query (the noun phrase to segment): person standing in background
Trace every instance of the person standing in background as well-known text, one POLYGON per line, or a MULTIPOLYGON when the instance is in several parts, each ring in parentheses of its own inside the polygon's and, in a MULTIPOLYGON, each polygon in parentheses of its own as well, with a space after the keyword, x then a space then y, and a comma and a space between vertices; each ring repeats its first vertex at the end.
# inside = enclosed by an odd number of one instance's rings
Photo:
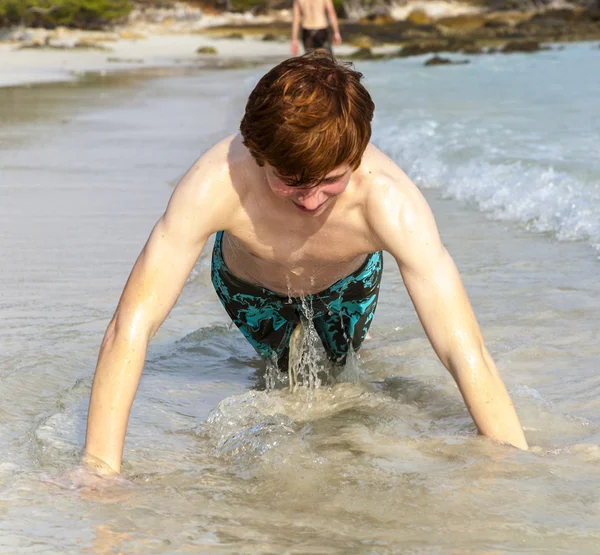
POLYGON ((340 45, 342 41, 340 33, 336 14, 332 0, 294 0, 293 5, 292 38, 292 55, 298 55, 298 41, 300 26, 302 29, 302 40, 305 52, 309 52, 318 49, 325 49, 332 52, 329 25, 333 28, 333 41, 335 45, 340 45))

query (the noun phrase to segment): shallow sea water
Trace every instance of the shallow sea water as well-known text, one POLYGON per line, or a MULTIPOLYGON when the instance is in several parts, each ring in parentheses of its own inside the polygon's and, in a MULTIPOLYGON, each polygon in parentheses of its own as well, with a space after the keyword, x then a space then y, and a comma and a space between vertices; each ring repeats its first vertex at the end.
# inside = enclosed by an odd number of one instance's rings
POLYGON ((236 329, 232 329, 210 285, 208 247, 201 256, 178 303, 153 342, 129 424, 123 473, 136 487, 113 486, 99 493, 55 485, 76 467, 84 439, 87 404, 98 346, 133 262, 180 176, 201 152, 238 125, 246 96, 264 70, 255 68, 151 78, 118 75, 69 84, 0 90, 0 309, 0 551, 8 553, 454 553, 595 552, 600 538, 600 400, 600 294, 598 253, 600 210, 599 122, 597 52, 588 43, 531 56, 478 57, 468 66, 424 68, 418 58, 360 65, 378 107, 373 139, 421 186, 432 207, 445 242, 460 269, 490 350, 509 388, 532 448, 528 454, 479 438, 455 386, 428 344, 392 260, 387 257, 380 301, 371 335, 344 382, 310 392, 259 391, 261 363, 236 329))

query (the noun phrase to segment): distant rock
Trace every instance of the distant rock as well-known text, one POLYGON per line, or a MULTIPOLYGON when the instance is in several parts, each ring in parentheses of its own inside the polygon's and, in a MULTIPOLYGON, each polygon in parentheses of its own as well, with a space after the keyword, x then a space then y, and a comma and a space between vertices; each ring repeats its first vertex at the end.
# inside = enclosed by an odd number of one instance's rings
POLYGON ((111 49, 88 38, 79 38, 75 36, 66 36, 59 38, 54 38, 50 35, 43 37, 37 36, 32 38, 26 42, 23 42, 16 48, 21 49, 38 49, 61 50, 79 50, 83 49, 103 51, 111 51, 111 49))
POLYGON ((383 4, 375 4, 369 11, 366 15, 360 18, 359 22, 363 24, 367 24, 382 25, 395 23, 395 18, 391 15, 391 11, 390 6, 383 4))
POLYGON ((101 42, 116 42, 119 38, 118 34, 114 33, 104 32, 86 32, 82 36, 80 33, 80 42, 88 41, 96 43, 101 42))
POLYGON ((149 4, 138 4, 131 12, 128 17, 128 22, 131 24, 143 23, 164 24, 170 26, 183 23, 192 24, 199 22, 203 18, 202 10, 198 7, 184 4, 179 2, 171 7, 164 2, 155 2, 156 6, 149 4))
POLYGON ((501 51, 501 52, 505 54, 514 53, 531 53, 539 51, 542 49, 539 42, 534 40, 514 40, 516 41, 511 41, 505 44, 501 51))
POLYGON ((17 40, 15 38, 15 34, 16 34, 14 30, 10 28, 0 27, 0 42, 5 42, 17 40))
POLYGON ((94 40, 93 38, 88 38, 82 37, 77 39, 72 48, 83 49, 88 49, 97 50, 110 51, 110 49, 94 40))
POLYGON ((505 28, 513 28, 520 23, 531 19, 532 15, 530 12, 527 12, 515 10, 492 12, 485 14, 485 27, 494 29, 505 28))
POLYGON ((582 12, 579 10, 571 8, 557 8, 553 9, 549 9, 535 15, 528 20, 531 23, 542 25, 553 26, 562 25, 565 23, 571 23, 581 18, 582 12))
POLYGON ((350 44, 360 49, 369 49, 373 47, 374 43, 373 39, 367 35, 360 35, 350 40, 350 44))
POLYGON ((379 60, 384 58, 384 55, 378 54, 372 52, 371 48, 360 48, 348 56, 354 60, 379 60))
POLYGON ((469 44, 471 45, 467 45, 460 49, 460 51, 464 54, 473 55, 477 55, 486 53, 481 46, 480 46, 476 44, 469 44))
POLYGON ((440 18, 435 23, 437 27, 442 29, 445 33, 468 33, 481 28, 486 24, 486 20, 484 16, 479 14, 463 14, 459 15, 440 18))
POLYGON ((448 38, 447 43, 446 51, 451 52, 458 52, 472 49, 473 51, 477 50, 478 46, 474 39, 466 37, 458 36, 460 37, 452 37, 448 38))
POLYGON ((447 58, 439 57, 437 55, 427 60, 424 64, 426 66, 449 65, 463 65, 471 63, 469 60, 459 60, 455 61, 447 58))
POLYGON ((398 57, 406 57, 420 55, 430 53, 436 53, 448 51, 448 41, 438 40, 436 41, 424 41, 407 44, 400 49, 397 54, 398 57))
POLYGON ((112 57, 108 57, 106 62, 113 63, 117 63, 138 64, 142 64, 145 62, 144 59, 138 58, 128 58, 112 57))
POLYGON ((37 39, 33 39, 33 40, 26 43, 23 43, 17 46, 18 51, 19 50, 26 49, 34 49, 43 48, 47 46, 44 42, 37 39))
POLYGON ((118 35, 120 39, 129 40, 143 40, 147 38, 148 37, 144 34, 138 31, 132 30, 123 30, 118 33, 118 35))
POLYGON ((390 15, 372 15, 370 14, 360 19, 359 22, 363 24, 369 24, 382 25, 394 23, 396 20, 390 15))
POLYGON ((443 36, 441 32, 433 25, 421 25, 419 26, 409 27, 401 32, 400 36, 402 40, 434 40, 443 36))
POLYGON ((428 14, 424 10, 415 9, 407 16, 406 20, 413 24, 418 25, 428 25, 432 23, 432 21, 428 14))
POLYGON ((202 46, 204 47, 199 47, 196 51, 197 54, 216 55, 218 50, 214 47, 210 46, 202 46))

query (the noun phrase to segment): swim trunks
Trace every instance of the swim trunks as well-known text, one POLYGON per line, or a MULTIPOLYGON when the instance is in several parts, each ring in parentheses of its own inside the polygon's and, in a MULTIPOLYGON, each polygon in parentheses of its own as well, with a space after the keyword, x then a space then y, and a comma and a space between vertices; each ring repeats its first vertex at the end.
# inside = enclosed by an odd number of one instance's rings
POLYGON ((369 255, 359 269, 319 293, 301 298, 290 298, 238 278, 225 265, 222 252, 223 230, 216 234, 213 251, 211 273, 213 286, 228 315, 259 354, 265 359, 272 361, 276 360, 280 370, 287 371, 290 338, 301 317, 310 318, 323 344, 330 360, 343 365, 351 347, 355 352, 359 349, 366 336, 376 309, 383 267, 382 252, 376 252, 369 255), (307 315, 302 301, 311 313, 307 315))
POLYGON ((309 52, 318 49, 325 49, 331 52, 332 49, 329 34, 329 29, 327 28, 315 29, 302 29, 302 39, 305 52, 309 52))

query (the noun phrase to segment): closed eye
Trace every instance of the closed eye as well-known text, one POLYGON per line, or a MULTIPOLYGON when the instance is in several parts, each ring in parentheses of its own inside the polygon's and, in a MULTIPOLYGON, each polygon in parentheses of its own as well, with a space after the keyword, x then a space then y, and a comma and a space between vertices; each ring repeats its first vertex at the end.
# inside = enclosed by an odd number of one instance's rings
POLYGON ((343 173, 339 175, 330 176, 326 178, 322 181, 322 183, 331 184, 336 182, 343 178, 343 177, 347 174, 343 173))

